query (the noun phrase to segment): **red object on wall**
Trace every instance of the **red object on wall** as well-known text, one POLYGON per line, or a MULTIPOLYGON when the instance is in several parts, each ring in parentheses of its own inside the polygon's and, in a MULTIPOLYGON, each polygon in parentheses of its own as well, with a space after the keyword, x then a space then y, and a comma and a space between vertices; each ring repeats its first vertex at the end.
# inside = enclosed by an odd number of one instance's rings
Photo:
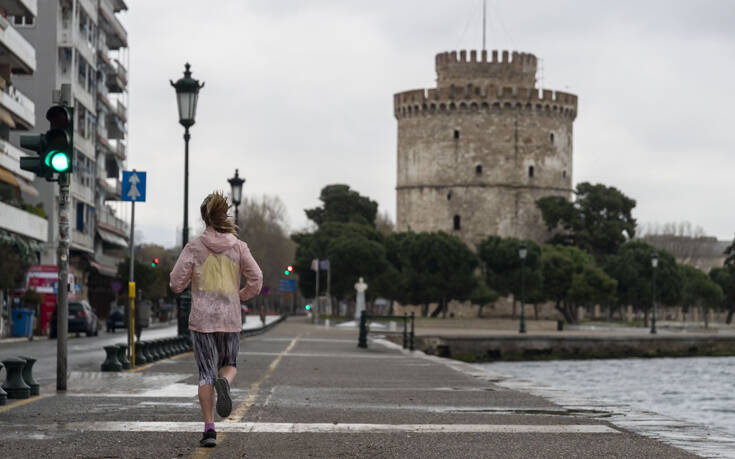
MULTIPOLYGON (((30 288, 35 290, 43 296, 40 315, 40 326, 43 333, 48 335, 50 319, 56 306, 58 287, 58 266, 54 265, 34 265, 30 267, 27 277, 26 289, 30 288)), ((69 300, 76 299, 74 278, 73 274, 69 273, 68 280, 68 284, 70 285, 69 300)))

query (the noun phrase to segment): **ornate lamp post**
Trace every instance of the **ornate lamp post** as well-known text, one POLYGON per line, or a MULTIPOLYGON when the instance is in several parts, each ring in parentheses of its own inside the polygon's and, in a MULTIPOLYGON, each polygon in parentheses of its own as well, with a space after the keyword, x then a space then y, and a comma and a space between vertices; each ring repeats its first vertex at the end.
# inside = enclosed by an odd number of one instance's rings
POLYGON ((526 334, 525 310, 524 299, 524 278, 525 262, 527 254, 527 247, 524 241, 519 248, 519 256, 521 260, 521 307, 520 324, 519 333, 526 334))
MULTIPOLYGON (((184 137, 185 143, 184 201, 184 221, 182 231, 182 249, 188 242, 189 229, 188 226, 188 187, 189 165, 189 141, 190 139, 189 128, 195 124, 195 117, 199 91, 204 85, 204 83, 200 84, 198 80, 191 78, 190 64, 186 62, 185 67, 184 77, 179 79, 176 83, 170 81, 176 92, 179 117, 179 122, 185 129, 184 137)), ((189 335, 188 324, 188 317, 191 305, 191 294, 188 289, 179 296, 178 307, 178 335, 189 335)))
POLYGON ((241 202, 242 196, 242 187, 245 181, 245 179, 239 177, 238 169, 236 169, 234 177, 228 179, 228 181, 231 186, 231 191, 232 201, 235 208, 234 218, 235 220, 235 224, 238 224, 238 209, 241 202))
POLYGON ((185 163, 184 186, 184 219, 182 237, 182 247, 188 243, 188 199, 189 151, 189 141, 190 139, 189 128, 195 124, 195 118, 199 91, 204 85, 204 83, 200 84, 198 80, 191 78, 190 64, 186 62, 185 67, 184 77, 179 79, 176 83, 170 80, 170 84, 175 88, 176 92, 179 117, 179 122, 185 129, 184 137, 185 143, 185 163))
POLYGON ((653 307, 652 314, 651 327, 650 334, 657 334, 656 325, 656 318, 657 314, 656 301, 656 271, 658 264, 658 258, 656 253, 654 252, 651 257, 652 275, 652 299, 653 307))

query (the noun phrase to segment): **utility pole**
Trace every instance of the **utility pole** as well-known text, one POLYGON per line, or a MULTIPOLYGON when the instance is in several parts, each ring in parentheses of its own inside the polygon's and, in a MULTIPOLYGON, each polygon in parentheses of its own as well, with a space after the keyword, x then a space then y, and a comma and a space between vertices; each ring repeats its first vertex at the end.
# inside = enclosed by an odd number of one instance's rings
MULTIPOLYGON (((131 219, 129 245, 129 301, 127 313, 128 333, 128 349, 130 356, 131 366, 135 368, 135 354, 134 350, 135 342, 134 338, 135 312, 135 293, 134 270, 134 262, 135 258, 134 247, 135 242, 134 239, 135 212, 135 201, 131 201, 131 219)), ((136 172, 134 168, 132 172, 136 172)))
POLYGON ((67 348, 68 326, 68 293, 70 230, 69 222, 70 218, 69 200, 70 180, 70 175, 66 173, 59 176, 59 238, 57 250, 58 266, 57 323, 57 391, 67 391, 67 348))
POLYGON ((316 281, 315 294, 316 310, 316 314, 312 314, 312 323, 316 322, 315 321, 315 315, 319 313, 321 309, 321 306, 319 296, 319 275, 320 267, 319 265, 320 261, 317 257, 316 262, 316 281))

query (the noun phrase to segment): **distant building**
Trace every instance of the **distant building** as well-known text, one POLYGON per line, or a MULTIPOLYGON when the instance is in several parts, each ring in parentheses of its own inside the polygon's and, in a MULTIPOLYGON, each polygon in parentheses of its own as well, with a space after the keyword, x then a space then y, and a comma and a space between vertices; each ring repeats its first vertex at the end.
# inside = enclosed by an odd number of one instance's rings
POLYGON ((536 87, 537 58, 533 54, 478 51, 443 52, 436 55, 437 88, 402 91, 394 95, 394 114, 398 122, 397 163, 397 231, 444 231, 458 236, 472 247, 488 235, 527 238, 542 242, 549 238, 535 201, 544 196, 562 196, 570 200, 573 192, 572 177, 573 123, 577 115, 577 95, 536 87))
POLYGON ((714 267, 722 267, 726 257, 724 253, 726 249, 733 241, 721 241, 713 237, 701 236, 703 237, 695 237, 675 235, 646 235, 642 239, 654 247, 668 251, 675 257, 678 263, 690 265, 707 273, 714 267))
MULTIPOLYGON (((128 245, 129 223, 122 219, 121 188, 121 173, 126 163, 127 109, 127 32, 115 15, 128 8, 124 0, 44 0, 38 3, 38 13, 36 17, 25 14, 16 14, 12 21, 25 39, 36 49, 38 66, 35 75, 18 79, 17 84, 35 103, 35 132, 42 132, 49 128, 44 114, 52 102, 52 91, 70 83, 75 115, 74 149, 75 155, 71 184, 71 228, 70 269, 81 289, 80 298, 87 299, 101 317, 105 317, 111 302, 117 297, 112 284, 117 278, 117 265, 124 257, 128 245)), ((45 264, 55 264, 58 240, 57 209, 58 185, 35 179, 48 219, 48 240, 41 261, 45 264)), ((0 4, 13 2, 0 0, 0 4)), ((30 3, 25 0, 16 3, 30 3)))

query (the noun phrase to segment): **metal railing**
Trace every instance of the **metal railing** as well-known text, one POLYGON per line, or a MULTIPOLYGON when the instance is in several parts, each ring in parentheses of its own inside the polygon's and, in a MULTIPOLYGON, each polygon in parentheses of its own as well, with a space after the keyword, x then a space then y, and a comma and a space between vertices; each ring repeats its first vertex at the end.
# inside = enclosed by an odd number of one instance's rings
POLYGON ((406 313, 402 316, 392 316, 368 315, 366 311, 362 310, 360 317, 358 347, 363 348, 367 348, 367 337, 369 329, 367 322, 369 320, 403 320, 403 341, 402 345, 403 349, 414 350, 415 337, 414 330, 414 324, 415 314, 412 312, 410 316, 406 313), (410 330, 409 332, 408 322, 410 318, 410 330))

